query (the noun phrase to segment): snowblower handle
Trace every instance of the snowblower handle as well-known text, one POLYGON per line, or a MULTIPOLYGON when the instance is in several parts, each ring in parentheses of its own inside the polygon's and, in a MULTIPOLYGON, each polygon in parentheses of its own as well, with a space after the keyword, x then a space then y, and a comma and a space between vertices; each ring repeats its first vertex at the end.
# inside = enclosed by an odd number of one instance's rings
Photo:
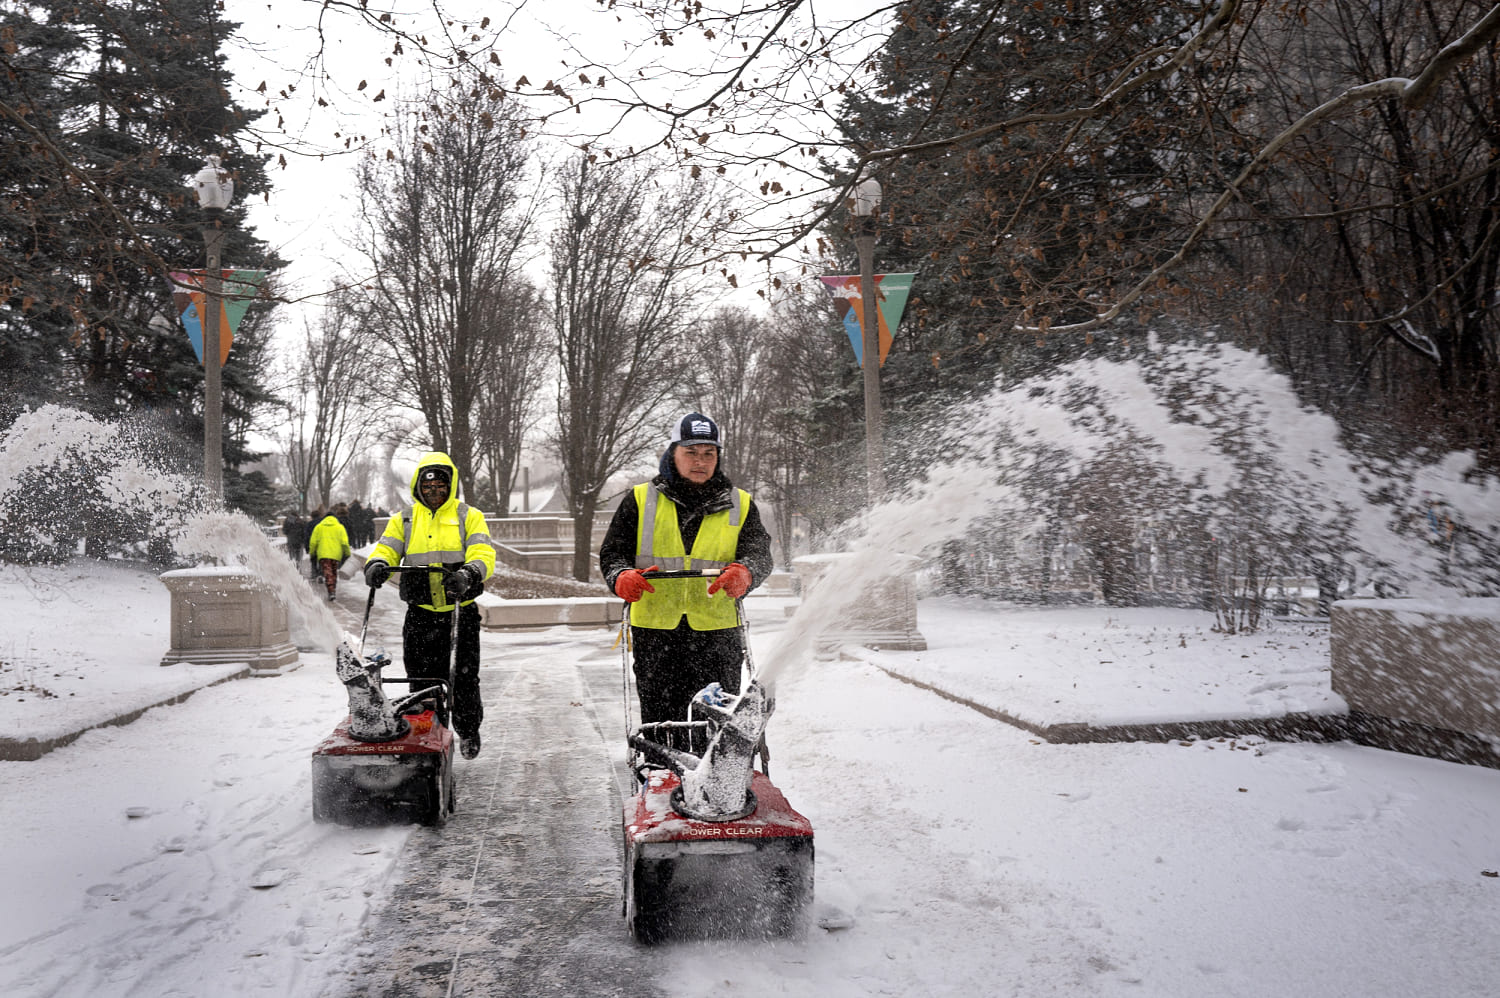
POLYGON ((364 661, 364 646, 370 617, 378 588, 372 585, 369 589, 369 593, 364 613, 360 636, 358 655, 358 661, 364 661))
POLYGON ((711 578, 718 576, 722 571, 718 569, 688 569, 690 570, 656 571, 643 573, 648 580, 656 579, 711 578))

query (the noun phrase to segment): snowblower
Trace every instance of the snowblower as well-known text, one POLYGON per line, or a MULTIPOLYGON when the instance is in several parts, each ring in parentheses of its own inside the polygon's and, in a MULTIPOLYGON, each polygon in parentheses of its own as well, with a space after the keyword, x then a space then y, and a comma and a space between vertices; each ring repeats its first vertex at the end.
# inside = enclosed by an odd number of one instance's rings
MULTIPOLYGON (((764 731, 775 702, 756 677, 749 651, 743 606, 739 606, 739 628, 746 664, 740 695, 724 693, 716 682, 698 693, 688 707, 687 720, 642 724, 627 736, 638 788, 624 803, 624 913, 633 938, 651 946, 670 939, 766 938, 801 934, 813 897, 814 840, 811 822, 794 810, 769 779, 764 731), (761 770, 754 769, 755 754, 761 754, 761 770)), ((621 627, 629 711, 629 604, 621 627)), ((711 573, 686 571, 653 573, 651 578, 708 578, 711 573)))
MULTIPOLYGON (((448 677, 383 678, 379 673, 391 660, 382 651, 365 657, 364 642, 377 588, 370 588, 357 652, 342 641, 335 652, 337 674, 346 687, 350 714, 312 752, 312 792, 314 821, 364 825, 415 820, 426 825, 441 825, 455 808, 453 762, 455 739, 450 727, 453 650, 456 646, 457 612, 451 639, 448 677), (382 686, 386 683, 427 684, 393 701, 386 698, 382 686)), ((391 572, 428 570, 394 566, 391 572)))

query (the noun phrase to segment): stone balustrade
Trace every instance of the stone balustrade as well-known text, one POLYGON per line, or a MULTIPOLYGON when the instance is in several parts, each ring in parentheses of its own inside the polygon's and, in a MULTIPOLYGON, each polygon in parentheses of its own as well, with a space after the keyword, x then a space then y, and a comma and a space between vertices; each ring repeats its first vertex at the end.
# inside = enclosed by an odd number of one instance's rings
POLYGON ((564 625, 576 629, 617 627, 621 622, 623 601, 610 597, 586 597, 543 599, 502 599, 487 594, 481 596, 476 602, 480 610, 482 627, 488 630, 537 630, 564 625))
MULTIPOLYGON (((486 522, 500 563, 528 571, 549 575, 571 576, 573 561, 573 518, 550 515, 524 514, 507 517, 487 517, 486 522)), ((377 536, 384 532, 390 518, 377 518, 375 525, 377 536)))

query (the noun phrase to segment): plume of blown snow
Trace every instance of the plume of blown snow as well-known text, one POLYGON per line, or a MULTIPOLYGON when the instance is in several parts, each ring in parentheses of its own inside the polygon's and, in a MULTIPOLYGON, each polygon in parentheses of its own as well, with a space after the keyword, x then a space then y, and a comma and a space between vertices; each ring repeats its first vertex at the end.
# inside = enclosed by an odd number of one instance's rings
POLYGON ((0 497, 11 494, 28 472, 86 465, 101 499, 123 516, 144 516, 157 531, 171 539, 174 550, 185 560, 246 568, 287 604, 292 637, 300 645, 333 647, 342 637, 340 628, 324 602, 319 600, 284 553, 273 547, 250 519, 240 513, 190 508, 204 497, 197 482, 164 471, 143 456, 118 423, 104 421, 76 410, 50 404, 22 413, 0 438, 0 497))
POLYGON ((122 434, 119 424, 102 421, 86 413, 50 404, 20 414, 0 439, 0 495, 15 490, 22 475, 30 469, 63 467, 73 464, 81 454, 100 458, 101 468, 95 481, 106 498, 122 508, 149 510, 174 507, 192 487, 178 476, 163 473, 157 466, 140 458, 122 434))
POLYGON ((242 513, 217 511, 190 516, 175 540, 176 552, 190 560, 207 559, 222 565, 243 567, 259 579, 287 605, 292 640, 300 646, 332 649, 346 637, 327 605, 306 582, 295 564, 280 550, 272 546, 258 527, 242 513))
POLYGON ((908 493, 875 505, 853 529, 846 551, 826 561, 815 585, 805 587, 801 604, 765 657, 757 674, 769 689, 790 666, 810 658, 820 637, 854 615, 880 611, 865 604, 879 589, 879 582, 896 574, 908 574, 920 568, 923 553, 949 539, 963 536, 976 519, 1000 507, 1019 503, 1015 486, 997 480, 992 466, 981 463, 945 463, 935 467, 928 478, 908 493))

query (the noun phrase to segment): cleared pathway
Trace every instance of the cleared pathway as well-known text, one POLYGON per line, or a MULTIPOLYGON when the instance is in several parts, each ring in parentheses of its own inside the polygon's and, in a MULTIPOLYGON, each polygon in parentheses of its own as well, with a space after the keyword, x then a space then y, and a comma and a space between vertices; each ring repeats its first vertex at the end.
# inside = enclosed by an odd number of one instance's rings
MULTIPOLYGON (((646 998, 655 995, 652 952, 631 942, 621 912, 621 788, 626 782, 620 658, 606 633, 556 630, 531 635, 483 635, 484 751, 473 761, 456 760, 458 809, 443 828, 414 830, 393 879, 390 899, 370 921, 362 959, 366 970, 346 993, 349 998, 427 998, 433 996, 619 995, 646 998)), ((376 608, 386 633, 399 635, 399 619, 376 608)), ((399 646, 387 648, 399 662, 399 646)))

